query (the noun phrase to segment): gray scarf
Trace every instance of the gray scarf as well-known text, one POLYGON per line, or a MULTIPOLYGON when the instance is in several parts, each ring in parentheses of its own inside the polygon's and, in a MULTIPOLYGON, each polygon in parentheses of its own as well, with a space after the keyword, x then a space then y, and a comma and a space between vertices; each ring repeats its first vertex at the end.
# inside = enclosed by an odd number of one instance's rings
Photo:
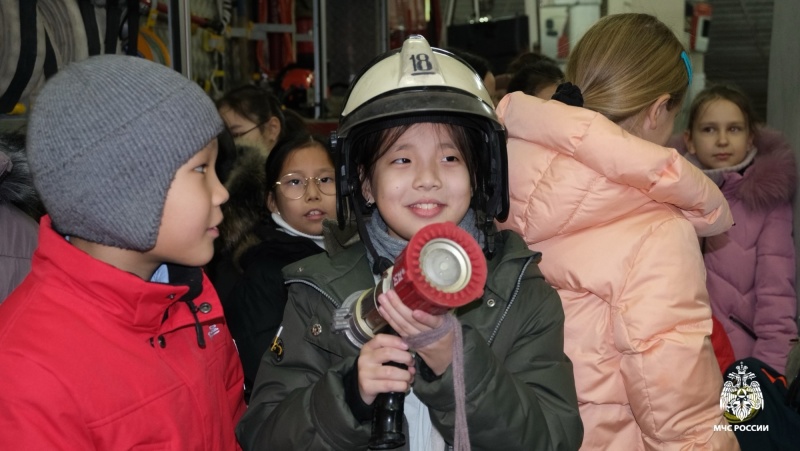
MULTIPOLYGON (((376 209, 370 218, 366 223, 366 227, 369 239, 379 256, 387 258, 393 262, 402 251, 408 245, 408 241, 398 238, 393 237, 388 234, 388 227, 376 209)), ((484 245, 484 235, 479 229, 476 224, 476 216, 473 210, 469 209, 464 217, 458 225, 462 229, 469 233, 478 243, 482 249, 484 245)), ((367 255, 371 268, 374 264, 374 259, 372 254, 367 251, 367 255)))
MULTIPOLYGON (((461 325, 457 318, 451 314, 447 314, 444 321, 440 327, 405 339, 412 349, 417 349, 428 345, 440 339, 452 329, 454 333, 452 354, 453 386, 455 403, 454 451, 470 451, 470 446, 465 404, 465 390, 463 360, 463 339, 461 325)), ((366 225, 368 235, 378 255, 389 259, 393 262, 407 245, 408 241, 388 236, 388 228, 380 215, 376 210, 366 225)), ((470 209, 458 225, 476 239, 482 249, 484 243, 484 236, 476 224, 476 214, 470 209)), ((367 251, 370 266, 374 266, 373 256, 367 251)))

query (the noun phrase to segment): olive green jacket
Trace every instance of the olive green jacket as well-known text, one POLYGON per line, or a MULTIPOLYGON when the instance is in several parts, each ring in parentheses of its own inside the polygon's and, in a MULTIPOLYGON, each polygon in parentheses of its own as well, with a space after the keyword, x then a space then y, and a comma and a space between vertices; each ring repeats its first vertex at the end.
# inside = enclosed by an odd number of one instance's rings
MULTIPOLYGON (((578 410, 572 365, 563 351, 564 314, 558 295, 545 281, 537 266, 539 255, 528 250, 521 238, 513 232, 500 232, 497 236, 497 254, 488 262, 488 276, 483 298, 459 309, 456 314, 463 327, 466 407, 472 450, 574 450, 580 448, 583 432, 578 410)), ((278 362, 275 353, 267 352, 263 357, 248 410, 237 427, 237 435, 244 450, 366 450, 371 428, 370 422, 358 422, 345 401, 343 378, 353 366, 359 350, 331 327, 333 311, 352 293, 373 287, 375 283, 362 243, 357 243, 332 256, 320 254, 286 267, 283 271, 289 285, 289 298, 282 325, 283 356, 278 362)), ((418 376, 413 383, 414 394, 429 407, 432 422, 447 442, 453 443, 455 406, 451 367, 440 378, 429 383, 418 376)))

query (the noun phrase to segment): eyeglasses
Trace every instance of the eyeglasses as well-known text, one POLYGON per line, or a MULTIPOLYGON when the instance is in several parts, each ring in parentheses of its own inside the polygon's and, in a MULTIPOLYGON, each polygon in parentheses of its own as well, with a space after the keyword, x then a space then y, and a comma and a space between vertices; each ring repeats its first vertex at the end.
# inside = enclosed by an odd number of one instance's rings
POLYGON ((335 178, 333 173, 321 175, 317 177, 302 177, 301 175, 291 173, 285 175, 275 184, 283 195, 289 199, 299 199, 304 196, 307 191, 309 180, 314 180, 320 192, 326 195, 336 195, 335 178))
POLYGON ((266 123, 267 122, 262 122, 249 129, 248 130, 236 133, 230 132, 231 135, 233 139, 239 138, 257 129, 266 123))

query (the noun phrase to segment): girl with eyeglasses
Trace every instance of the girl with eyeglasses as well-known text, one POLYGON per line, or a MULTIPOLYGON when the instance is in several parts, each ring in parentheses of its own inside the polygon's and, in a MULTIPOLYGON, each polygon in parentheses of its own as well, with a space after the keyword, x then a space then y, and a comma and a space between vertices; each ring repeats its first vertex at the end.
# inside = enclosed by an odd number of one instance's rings
POLYGON ((281 270, 284 266, 309 256, 323 252, 325 247, 322 237, 323 219, 335 217, 336 205, 334 169, 332 158, 322 138, 303 133, 279 142, 267 158, 263 173, 265 190, 262 205, 266 206, 264 218, 238 240, 239 244, 232 252, 232 261, 237 272, 231 290, 221 297, 227 322, 238 348, 245 375, 245 393, 248 398, 262 356, 272 343, 282 319, 287 297, 281 270))

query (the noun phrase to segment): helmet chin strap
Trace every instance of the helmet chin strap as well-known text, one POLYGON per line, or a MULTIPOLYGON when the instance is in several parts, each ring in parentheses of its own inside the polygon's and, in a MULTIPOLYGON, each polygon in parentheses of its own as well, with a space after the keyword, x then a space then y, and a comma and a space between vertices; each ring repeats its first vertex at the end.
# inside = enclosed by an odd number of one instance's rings
POLYGON ((493 258, 495 251, 495 232, 491 230, 491 223, 488 223, 482 227, 485 239, 484 253, 487 259, 493 258))
POLYGON ((484 244, 483 251, 486 258, 490 259, 494 256, 496 248, 495 245, 495 233, 493 229, 493 219, 485 213, 484 209, 486 208, 485 205, 475 209, 476 217, 476 221, 478 228, 484 235, 484 244))
POLYGON ((373 245, 366 229, 364 218, 359 208, 357 207, 355 194, 352 193, 348 195, 350 200, 350 204, 355 215, 359 235, 361 239, 368 251, 372 255, 374 263, 372 269, 373 274, 381 274, 394 265, 394 262, 387 258, 379 255, 378 254, 373 245))

